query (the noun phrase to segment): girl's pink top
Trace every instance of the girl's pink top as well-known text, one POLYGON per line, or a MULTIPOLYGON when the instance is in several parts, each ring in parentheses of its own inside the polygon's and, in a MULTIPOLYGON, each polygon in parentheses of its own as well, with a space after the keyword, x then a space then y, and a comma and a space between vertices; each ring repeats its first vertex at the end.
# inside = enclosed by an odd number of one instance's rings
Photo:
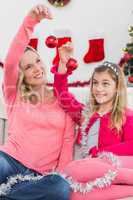
POLYGON ((35 105, 21 101, 19 97, 18 99, 17 83, 19 72, 19 63, 25 49, 28 44, 34 28, 38 21, 35 20, 28 16, 25 19, 11 45, 7 56, 5 61, 4 70, 4 94, 6 102, 8 121, 8 138, 5 145, 1 146, 0 150, 4 151, 29 168, 37 171, 43 173, 56 169, 61 171, 72 159, 73 146, 74 138, 74 124, 68 114, 65 113, 63 109, 59 105, 57 99, 53 104, 47 104, 39 103, 35 105))

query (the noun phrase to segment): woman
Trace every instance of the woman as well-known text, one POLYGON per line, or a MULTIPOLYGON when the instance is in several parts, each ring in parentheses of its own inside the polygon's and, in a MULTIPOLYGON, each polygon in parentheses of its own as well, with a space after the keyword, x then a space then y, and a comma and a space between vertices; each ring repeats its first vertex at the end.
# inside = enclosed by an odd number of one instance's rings
POLYGON ((55 200, 62 199, 66 200, 69 198, 70 188, 67 182, 62 177, 57 174, 48 174, 54 170, 62 170, 68 162, 72 161, 73 135, 73 124, 70 118, 60 107, 52 90, 47 89, 46 67, 42 61, 39 55, 35 50, 28 46, 29 41, 35 26, 43 19, 52 19, 52 16, 48 8, 43 5, 38 5, 30 11, 28 15, 25 18, 19 30, 12 43, 5 61, 4 70, 4 94, 6 102, 8 119, 8 133, 9 135, 5 145, 0 147, 0 195, 2 199, 31 200, 45 200, 55 200))

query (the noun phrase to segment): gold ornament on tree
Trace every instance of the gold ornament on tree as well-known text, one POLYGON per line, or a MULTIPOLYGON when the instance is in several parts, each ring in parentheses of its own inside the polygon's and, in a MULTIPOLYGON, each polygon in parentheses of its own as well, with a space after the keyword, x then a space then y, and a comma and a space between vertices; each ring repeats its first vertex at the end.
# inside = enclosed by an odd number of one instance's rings
POLYGON ((126 49, 128 48, 126 48, 121 49, 125 52, 129 51, 126 49))
POLYGON ((128 31, 128 32, 132 32, 133 30, 133 26, 129 26, 128 31))
POLYGON ((63 7, 69 3, 71 1, 69 0, 48 0, 49 3, 56 7, 63 7))

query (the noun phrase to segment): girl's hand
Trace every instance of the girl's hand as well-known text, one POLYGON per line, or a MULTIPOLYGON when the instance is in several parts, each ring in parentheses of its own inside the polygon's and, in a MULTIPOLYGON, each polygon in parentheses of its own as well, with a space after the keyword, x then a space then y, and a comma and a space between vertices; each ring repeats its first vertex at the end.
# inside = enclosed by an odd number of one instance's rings
POLYGON ((67 71, 66 65, 68 61, 70 58, 71 56, 72 58, 73 52, 73 46, 71 42, 67 42, 67 43, 63 45, 58 49, 59 53, 60 59, 58 70, 59 73, 66 73, 67 71))
POLYGON ((34 9, 33 7, 29 13, 29 17, 30 16, 34 19, 38 19, 36 20, 41 21, 43 19, 52 19, 52 15, 49 9, 50 8, 45 7, 47 6, 42 5, 38 5, 34 7, 34 9))
POLYGON ((61 63, 66 64, 70 58, 71 57, 73 56, 73 46, 71 42, 67 42, 67 43, 61 46, 58 50, 59 50, 59 54, 61 63))

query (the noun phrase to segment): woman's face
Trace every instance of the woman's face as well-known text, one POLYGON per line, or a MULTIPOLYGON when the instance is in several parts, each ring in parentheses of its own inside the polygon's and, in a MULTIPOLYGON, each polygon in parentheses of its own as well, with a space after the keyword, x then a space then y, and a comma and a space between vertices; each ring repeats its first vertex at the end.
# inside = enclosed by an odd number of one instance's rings
POLYGON ((40 56, 35 52, 31 50, 27 50, 24 54, 21 59, 20 65, 22 70, 24 74, 24 79, 26 83, 32 86, 39 86, 39 85, 41 86, 42 84, 46 84, 46 73, 44 67, 44 65, 41 59, 40 60, 40 56))
POLYGON ((97 103, 102 105, 103 104, 112 103, 114 98, 115 98, 117 90, 116 86, 116 82, 113 80, 108 72, 99 72, 101 73, 95 72, 93 77, 92 84, 92 94, 94 97, 97 103))

